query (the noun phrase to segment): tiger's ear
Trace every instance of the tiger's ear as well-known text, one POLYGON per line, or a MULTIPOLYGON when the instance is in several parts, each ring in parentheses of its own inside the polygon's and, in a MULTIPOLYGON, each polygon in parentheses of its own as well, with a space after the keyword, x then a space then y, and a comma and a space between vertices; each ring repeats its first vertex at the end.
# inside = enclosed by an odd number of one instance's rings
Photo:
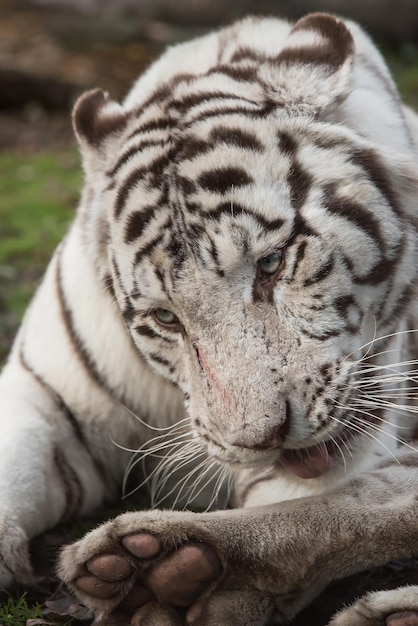
POLYGON ((293 27, 283 49, 277 57, 275 83, 273 87, 275 101, 279 101, 291 114, 319 115, 331 105, 344 99, 348 94, 351 86, 353 71, 354 45, 353 37, 345 24, 334 16, 323 13, 315 13, 300 19, 293 27))
POLYGON ((73 111, 73 126, 83 157, 87 170, 90 165, 95 165, 94 169, 100 169, 100 164, 106 161, 108 147, 110 143, 118 140, 126 126, 128 115, 121 105, 110 99, 108 94, 99 89, 95 89, 85 93, 76 101, 73 111))

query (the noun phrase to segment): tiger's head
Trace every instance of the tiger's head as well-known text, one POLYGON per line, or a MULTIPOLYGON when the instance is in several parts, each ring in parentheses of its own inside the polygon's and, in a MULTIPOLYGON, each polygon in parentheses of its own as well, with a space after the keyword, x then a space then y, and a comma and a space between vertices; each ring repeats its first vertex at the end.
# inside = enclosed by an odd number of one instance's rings
MULTIPOLYGON (((369 339, 386 335, 397 329, 412 297, 417 270, 413 193, 417 191, 416 177, 407 157, 376 145, 361 129, 362 117, 370 116, 369 103, 357 100, 354 38, 342 21, 319 13, 298 22, 289 33, 286 44, 269 51, 242 42, 236 25, 210 67, 177 73, 140 94, 141 82, 136 86, 138 104, 121 107, 98 90, 83 95, 74 109, 74 123, 84 156, 87 182, 85 217, 92 251, 103 279, 111 282, 130 334, 140 353, 156 371, 176 384, 184 393, 193 429, 211 455, 225 464, 251 466, 279 463, 302 479, 320 476, 342 465, 341 448, 363 449, 371 440, 361 436, 365 421, 373 425, 382 415, 375 407, 361 412, 361 388, 356 377, 362 368, 361 358, 370 353, 369 339)), ((262 21, 249 20, 240 29, 262 28, 262 21)), ((384 99, 393 97, 382 89, 382 108, 384 99)))

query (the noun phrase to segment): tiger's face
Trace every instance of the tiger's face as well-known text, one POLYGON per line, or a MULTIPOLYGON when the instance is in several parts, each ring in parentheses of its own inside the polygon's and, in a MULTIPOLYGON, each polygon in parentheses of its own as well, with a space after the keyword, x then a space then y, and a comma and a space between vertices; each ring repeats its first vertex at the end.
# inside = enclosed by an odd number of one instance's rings
MULTIPOLYGON (((247 128, 239 128, 228 115, 212 125, 198 123, 184 140, 185 148, 152 181, 140 181, 129 193, 112 230, 111 259, 126 296, 122 306, 129 304, 126 318, 133 340, 153 368, 179 386, 185 394, 193 428, 212 457, 229 464, 270 464, 280 459, 299 476, 312 478, 331 469, 342 445, 356 433, 350 425, 354 389, 350 385, 362 347, 369 339, 370 320, 377 320, 380 333, 389 331, 399 297, 408 287, 411 269, 404 266, 402 253, 407 245, 402 221, 391 203, 388 189, 375 183, 382 166, 377 156, 343 132, 320 124, 260 119, 247 128)), ((128 173, 122 168, 109 206, 116 207, 128 173)))
MULTIPOLYGON (((416 271, 415 238, 411 229, 411 213, 403 196, 408 180, 395 159, 390 164, 371 143, 333 120, 330 112, 348 96, 354 44, 346 27, 335 18, 317 15, 298 23, 290 35, 290 47, 262 61, 248 48, 225 48, 219 65, 200 76, 181 75, 156 90, 141 106, 128 112, 112 103, 100 92, 88 93, 75 110, 75 125, 96 199, 91 203, 102 207, 94 215, 100 267, 106 267, 105 280, 110 280, 132 339, 149 364, 183 391, 194 431, 211 456, 230 465, 261 465, 279 462, 302 479, 323 475, 338 464, 338 450, 351 444, 360 430, 353 409, 358 387, 353 383, 359 358, 370 350, 370 325, 378 338, 389 333, 411 298, 416 271), (321 44, 310 65, 305 62, 313 40, 321 44)), ((370 422, 378 418, 376 410, 362 414, 370 422)))

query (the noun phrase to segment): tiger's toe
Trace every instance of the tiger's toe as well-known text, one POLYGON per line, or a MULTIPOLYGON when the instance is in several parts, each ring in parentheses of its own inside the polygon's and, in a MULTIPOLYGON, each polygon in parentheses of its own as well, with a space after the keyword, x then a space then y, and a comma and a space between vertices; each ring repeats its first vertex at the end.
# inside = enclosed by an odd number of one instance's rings
POLYGON ((112 583, 123 581, 130 577, 133 572, 133 566, 127 559, 122 556, 115 554, 103 554, 89 560, 86 565, 88 571, 100 580, 112 583))
POLYGON ((385 626, 418 626, 418 612, 414 611, 406 611, 392 614, 388 617, 387 617, 385 622, 385 626))
POLYGON ((216 553, 209 545, 201 543, 188 543, 171 553, 164 559, 153 567, 145 579, 146 584, 153 592, 158 600, 162 603, 177 607, 189 607, 205 590, 207 586, 211 584, 221 575, 222 569, 221 563, 216 553))

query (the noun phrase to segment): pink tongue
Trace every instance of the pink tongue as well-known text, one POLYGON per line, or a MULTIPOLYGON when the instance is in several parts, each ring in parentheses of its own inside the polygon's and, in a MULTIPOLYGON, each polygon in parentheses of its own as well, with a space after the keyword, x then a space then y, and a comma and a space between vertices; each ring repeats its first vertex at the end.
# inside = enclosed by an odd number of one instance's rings
POLYGON ((279 460, 283 466, 297 476, 305 479, 318 477, 330 470, 334 465, 334 460, 329 454, 327 448, 323 445, 309 447, 308 448, 296 450, 285 449, 279 460))

